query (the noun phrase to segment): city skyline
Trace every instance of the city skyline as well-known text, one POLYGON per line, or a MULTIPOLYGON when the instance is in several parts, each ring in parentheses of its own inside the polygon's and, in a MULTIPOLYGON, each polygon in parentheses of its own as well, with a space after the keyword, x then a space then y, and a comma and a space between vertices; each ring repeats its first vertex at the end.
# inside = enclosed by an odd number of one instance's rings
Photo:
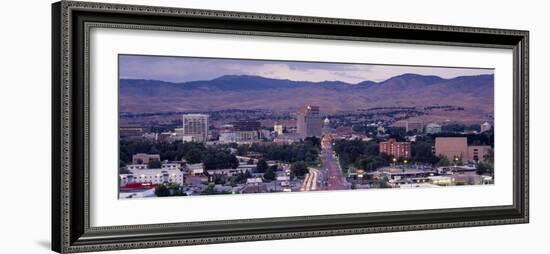
POLYGON ((326 81, 339 81, 354 84, 366 81, 380 82, 396 76, 407 74, 432 75, 447 79, 455 78, 461 76, 470 76, 490 74, 494 74, 494 69, 486 68, 446 67, 399 65, 360 63, 335 63, 270 60, 244 59, 207 58, 195 57, 165 56, 119 55, 119 78, 124 79, 139 79, 158 80, 170 82, 184 82, 210 80, 229 75, 245 75, 258 76, 275 79, 285 79, 295 81, 321 82, 326 81))
POLYGON ((492 69, 477 69, 308 62, 143 56, 121 55, 119 65, 119 198, 133 198, 286 192, 297 192, 394 188, 435 188, 464 185, 494 184, 494 77, 492 69), (366 81, 366 80, 388 79, 381 82, 366 81), (173 79, 183 83, 167 81, 173 79))

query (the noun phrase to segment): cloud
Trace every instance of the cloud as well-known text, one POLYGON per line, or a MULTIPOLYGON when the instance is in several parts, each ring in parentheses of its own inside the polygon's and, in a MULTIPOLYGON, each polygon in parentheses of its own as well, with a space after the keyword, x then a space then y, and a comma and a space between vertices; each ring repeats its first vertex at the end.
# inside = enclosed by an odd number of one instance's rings
POLYGON ((280 61, 227 59, 179 57, 120 55, 119 60, 119 72, 121 78, 165 80, 172 82, 182 82, 198 80, 210 80, 225 75, 255 75, 279 79, 287 79, 301 81, 341 81, 351 83, 357 83, 367 80, 382 81, 392 77, 406 73, 413 73, 425 75, 435 75, 444 78, 450 78, 467 75, 493 74, 493 69, 458 68, 430 67, 362 64, 350 64, 280 61))

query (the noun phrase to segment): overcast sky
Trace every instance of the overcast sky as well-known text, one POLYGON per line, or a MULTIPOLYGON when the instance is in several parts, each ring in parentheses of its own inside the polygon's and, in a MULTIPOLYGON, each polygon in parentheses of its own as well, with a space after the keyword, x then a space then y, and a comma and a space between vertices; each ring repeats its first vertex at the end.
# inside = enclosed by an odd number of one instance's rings
POLYGON ((349 83, 358 83, 366 80, 377 81, 382 81, 397 75, 408 73, 427 75, 434 75, 446 78, 469 75, 493 74, 493 69, 452 68, 405 66, 362 64, 342 64, 307 62, 270 61, 262 60, 248 60, 180 57, 146 56, 119 55, 119 72, 120 78, 137 79, 149 79, 173 82, 183 82, 199 80, 210 80, 225 75, 254 75, 278 79, 286 79, 298 81, 341 81, 349 83))

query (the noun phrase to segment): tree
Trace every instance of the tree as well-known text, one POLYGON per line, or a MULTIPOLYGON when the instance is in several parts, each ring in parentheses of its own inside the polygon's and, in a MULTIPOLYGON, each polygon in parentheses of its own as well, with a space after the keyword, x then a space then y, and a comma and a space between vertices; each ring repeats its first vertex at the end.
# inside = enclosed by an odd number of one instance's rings
POLYGON ((302 161, 297 161, 299 162, 296 162, 291 165, 291 169, 292 173, 298 177, 302 177, 309 172, 308 168, 306 163, 302 161))
POLYGON ((170 196, 170 190, 164 185, 160 185, 156 187, 155 191, 155 195, 158 197, 163 197, 170 196))
POLYGON ((226 183, 226 180, 224 176, 220 175, 215 175, 211 178, 213 178, 213 182, 216 184, 223 185, 226 183))
POLYGON ((193 164, 200 163, 202 160, 203 155, 201 151, 198 149, 191 149, 185 154, 185 158, 188 163, 193 164))
POLYGON ((239 161, 236 156, 232 154, 231 156, 230 154, 230 162, 229 160, 230 167, 234 169, 238 167, 239 165, 239 161))
POLYGON ((364 150, 366 155, 377 156, 379 155, 379 144, 375 142, 368 142, 364 150))
POLYGON ((207 186, 207 188, 205 188, 201 194, 202 195, 209 195, 216 194, 215 187, 215 183, 211 182, 209 182, 207 186))
POLYGON ((386 176, 382 177, 384 178, 379 179, 378 184, 380 189, 381 188, 391 188, 391 185, 389 183, 389 178, 386 176))
POLYGON ((158 185, 155 189, 155 195, 158 197, 177 196, 187 196, 187 194, 180 189, 180 184, 174 183, 172 183, 167 185, 163 184, 164 185, 158 185))
POLYGON ((128 170, 126 166, 127 166, 126 164, 123 160, 119 160, 119 174, 131 174, 132 172, 128 170))
POLYGON ((488 150, 487 154, 484 155, 483 158, 486 163, 493 164, 494 162, 494 151, 492 148, 488 150))
POLYGON ((315 147, 319 147, 321 146, 321 142, 320 138, 313 136, 309 137, 306 137, 304 140, 304 142, 310 145, 315 147))
POLYGON ((450 162, 446 156, 440 155, 439 154, 438 159, 437 166, 449 166, 450 164, 450 162))
POLYGON ((383 167, 388 165, 388 162, 383 158, 379 156, 368 156, 368 155, 360 158, 358 164, 357 162, 357 167, 360 168, 364 169, 368 171, 373 171, 377 169, 378 168, 383 167))
POLYGON ((147 165, 148 168, 151 169, 156 169, 161 168, 162 165, 160 161, 158 160, 149 160, 148 164, 147 165))
POLYGON ((119 160, 119 168, 127 167, 125 166, 127 165, 123 160, 119 160))
POLYGON ((433 155, 432 148, 432 143, 424 142, 414 142, 411 147, 413 160, 419 162, 432 164, 437 163, 438 159, 437 157, 433 155))
POLYGON ((479 162, 477 165, 476 173, 479 175, 487 174, 491 174, 494 172, 493 165, 489 163, 479 162))
POLYGON ((259 173, 265 173, 269 167, 266 161, 262 159, 260 159, 257 164, 256 172, 259 173))
POLYGON ((265 180, 271 181, 275 180, 276 176, 275 172, 273 171, 271 167, 269 167, 266 172, 265 172, 263 176, 265 180))
POLYGON ((218 163, 217 158, 215 155, 211 154, 206 154, 203 158, 203 165, 205 170, 210 170, 217 169, 218 167, 218 163))

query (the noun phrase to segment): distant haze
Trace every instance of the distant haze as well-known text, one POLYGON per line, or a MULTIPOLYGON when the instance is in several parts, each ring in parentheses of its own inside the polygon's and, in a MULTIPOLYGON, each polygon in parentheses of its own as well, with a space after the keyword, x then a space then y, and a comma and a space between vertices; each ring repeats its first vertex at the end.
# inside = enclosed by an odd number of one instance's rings
POLYGON ((249 75, 277 79, 286 79, 296 81, 320 82, 325 81, 340 81, 353 84, 365 81, 374 81, 378 82, 386 80, 392 77, 408 73, 423 75, 432 75, 447 79, 463 76, 468 76, 488 74, 494 74, 494 69, 431 67, 361 64, 302 62, 260 60, 250 60, 206 58, 155 56, 119 55, 119 74, 121 79, 135 79, 158 80, 173 82, 185 82, 201 80, 210 80, 227 75, 249 75))

